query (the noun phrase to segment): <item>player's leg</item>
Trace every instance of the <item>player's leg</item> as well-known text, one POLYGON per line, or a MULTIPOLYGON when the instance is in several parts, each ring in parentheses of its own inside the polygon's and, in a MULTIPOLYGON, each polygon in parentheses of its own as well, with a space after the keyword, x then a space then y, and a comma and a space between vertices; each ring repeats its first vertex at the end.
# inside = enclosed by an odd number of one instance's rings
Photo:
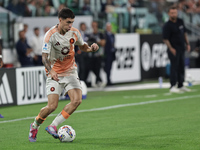
POLYGON ((63 110, 69 114, 70 115, 74 112, 81 103, 82 101, 82 90, 78 89, 72 89, 68 91, 68 94, 70 98, 71 102, 64 107, 63 110))
POLYGON ((181 53, 180 56, 178 72, 178 88, 183 92, 190 92, 191 90, 183 85, 185 74, 185 58, 184 53, 181 53))
MULTIPOLYGON (((77 72, 75 72, 70 76, 64 77, 60 82, 64 83, 65 89, 65 90, 68 94, 70 98, 70 103, 66 105, 63 109, 57 116, 53 121, 50 126, 55 128, 60 124, 64 122, 76 109, 80 104, 82 101, 82 89, 80 80, 79 80, 77 72)), ((57 134, 56 137, 57 139, 57 134)))
POLYGON ((39 127, 44 121, 49 114, 50 114, 57 108, 58 104, 59 97, 58 94, 51 94, 49 95, 48 96, 48 102, 47 106, 42 108, 40 111, 38 115, 35 119, 33 123, 31 123, 30 128, 29 136, 29 140, 30 142, 34 142, 36 141, 36 137, 39 127))
POLYGON ((179 56, 178 74, 177 76, 178 80, 178 88, 183 87, 184 78, 185 72, 184 68, 185 70, 185 64, 184 53, 180 53, 179 56))
POLYGON ((48 98, 48 102, 47 106, 42 108, 39 113, 37 117, 35 119, 33 123, 31 123, 30 128, 29 137, 29 141, 31 142, 35 142, 36 140, 37 133, 40 125, 43 123, 47 116, 51 113, 57 108, 58 104, 59 96, 62 86, 62 85, 55 81, 50 78, 47 78, 46 83, 46 87, 48 98))
POLYGON ((175 56, 170 52, 168 50, 168 58, 169 56, 171 66, 170 67, 170 85, 171 83, 170 92, 173 93, 178 93, 181 91, 176 87, 177 79, 177 72, 178 66, 177 55, 175 56))
POLYGON ((53 126, 57 126, 62 123, 67 119, 68 119, 70 115, 74 112, 81 103, 82 101, 82 91, 79 89, 72 89, 68 91, 68 96, 69 94, 70 100, 71 100, 69 104, 66 105, 63 109, 57 116, 53 121, 51 125, 53 126))
POLYGON ((48 115, 52 113, 52 112, 56 110, 57 106, 58 106, 59 96, 58 94, 51 94, 49 95, 48 96, 48 102, 47 106, 43 107, 40 111, 40 112, 36 118, 34 122, 35 127, 36 126, 40 126, 44 121, 48 115))

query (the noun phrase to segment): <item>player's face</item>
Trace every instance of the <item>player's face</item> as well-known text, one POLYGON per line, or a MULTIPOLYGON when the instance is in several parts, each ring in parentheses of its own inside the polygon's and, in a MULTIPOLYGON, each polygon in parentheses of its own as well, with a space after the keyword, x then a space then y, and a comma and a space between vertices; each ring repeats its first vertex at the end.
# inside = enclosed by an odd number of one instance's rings
POLYGON ((71 28, 73 24, 74 20, 75 19, 68 18, 64 19, 60 18, 60 23, 61 27, 64 32, 68 32, 71 28))
POLYGON ((109 23, 106 27, 107 31, 110 32, 111 32, 112 28, 112 27, 109 23))
POLYGON ((84 24, 81 25, 81 30, 84 31, 86 30, 86 25, 84 24))
POLYGON ((177 19, 178 14, 177 9, 170 9, 168 13, 170 20, 172 20, 172 21, 177 19))
POLYGON ((19 34, 19 38, 21 39, 25 39, 26 37, 25 36, 25 32, 23 31, 22 30, 19 34))

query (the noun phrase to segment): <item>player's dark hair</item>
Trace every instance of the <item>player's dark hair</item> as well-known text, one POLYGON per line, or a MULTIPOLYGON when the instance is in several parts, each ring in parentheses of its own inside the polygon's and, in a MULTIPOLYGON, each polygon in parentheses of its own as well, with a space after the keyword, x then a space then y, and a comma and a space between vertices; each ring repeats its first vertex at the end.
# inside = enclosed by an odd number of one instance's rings
POLYGON ((169 7, 168 12, 171 10, 177 9, 177 7, 173 5, 169 7))
POLYGON ((85 22, 81 22, 79 26, 81 27, 82 25, 86 25, 85 22))
POLYGON ((39 27, 35 27, 34 30, 34 31, 39 30, 39 27))
POLYGON ((69 18, 74 19, 75 17, 75 16, 72 10, 71 9, 64 7, 66 8, 61 9, 58 14, 58 18, 60 18, 64 19, 69 18))

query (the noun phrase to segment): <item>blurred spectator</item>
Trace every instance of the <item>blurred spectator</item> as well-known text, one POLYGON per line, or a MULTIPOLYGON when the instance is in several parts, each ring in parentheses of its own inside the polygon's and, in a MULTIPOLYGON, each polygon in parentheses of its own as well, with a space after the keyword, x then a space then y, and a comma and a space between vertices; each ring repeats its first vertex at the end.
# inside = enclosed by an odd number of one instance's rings
POLYGON ((91 45, 91 43, 97 43, 99 46, 99 50, 96 52, 87 54, 90 56, 86 62, 88 67, 86 71, 86 77, 85 82, 86 80, 88 75, 91 70, 95 75, 96 77, 96 84, 92 86, 97 86, 102 87, 100 86, 105 86, 100 76, 100 71, 102 63, 103 49, 103 48, 105 45, 105 39, 103 34, 98 31, 98 23, 97 21, 93 21, 92 24, 92 28, 93 32, 88 35, 88 44, 91 45))
POLYGON ((46 26, 44 28, 44 34, 51 28, 47 26, 46 26))
POLYGON ((60 4, 57 10, 55 15, 57 16, 60 10, 64 8, 65 7, 67 6, 64 4, 60 4))
POLYGON ((115 51, 116 51, 114 46, 115 42, 115 37, 113 33, 112 32, 112 27, 110 23, 108 23, 106 24, 105 39, 106 41, 104 49, 104 58, 105 58, 104 60, 105 64, 104 69, 106 73, 107 77, 107 85, 111 85, 112 83, 110 79, 110 76, 112 65, 113 60, 115 60, 115 51))
POLYGON ((84 0, 84 4, 82 8, 83 9, 81 9, 83 14, 86 15, 92 14, 90 6, 90 0, 84 0))
POLYGON ((44 8, 44 12, 43 16, 52 16, 56 15, 56 11, 52 6, 48 5, 47 4, 44 8))
POLYGON ((9 3, 7 7, 8 11, 9 10, 15 14, 19 13, 18 12, 17 8, 18 0, 13 0, 10 2, 9 3))
MULTIPOLYGON (((84 80, 82 81, 86 82, 86 71, 88 70, 87 67, 86 60, 88 60, 88 53, 86 52, 84 52, 80 50, 78 50, 76 56, 76 60, 78 64, 79 68, 79 76, 80 80, 84 80)), ((83 22, 81 22, 79 28, 80 28, 79 30, 84 41, 87 42, 87 37, 88 39, 87 35, 86 30, 87 32, 87 27, 85 23, 83 22)))
POLYGON ((138 7, 138 4, 136 0, 128 0, 126 4, 123 6, 126 6, 128 11, 128 12, 132 12, 133 10, 133 8, 138 7))
POLYGON ((36 1, 35 0, 31 0, 28 4, 28 8, 30 12, 30 16, 36 16, 36 9, 37 11, 36 6, 36 1))
POLYGON ((22 67, 29 66, 33 66, 33 61, 31 55, 30 55, 33 50, 31 48, 28 44, 25 36, 25 32, 22 30, 23 31, 19 31, 19 39, 16 45, 16 48, 18 55, 19 60, 22 67))
POLYGON ((179 10, 184 12, 187 13, 191 13, 195 12, 196 6, 196 4, 194 0, 187 1, 185 0, 180 0, 178 4, 179 8, 179 10))
POLYGON ((31 47, 33 50, 34 55, 33 60, 35 66, 39 66, 42 65, 42 51, 43 37, 40 36, 40 30, 37 26, 35 29, 34 27, 34 33, 33 37, 32 37, 30 42, 29 42, 31 47))
POLYGON ((11 11, 17 15, 22 16, 30 16, 30 12, 26 4, 25 0, 11 0, 13 1, 9 2, 7 9, 11 11))
POLYGON ((101 4, 101 12, 109 12, 109 8, 113 7, 114 9, 115 5, 113 0, 106 0, 105 4, 103 1, 101 4))
POLYGON ((189 0, 191 1, 183 0, 179 0, 178 5, 177 3, 178 7, 178 10, 186 13, 192 13, 196 12, 196 4, 195 0, 189 0))
POLYGON ((39 0, 37 1, 36 10, 36 16, 43 16, 45 3, 45 0, 39 0))
POLYGON ((24 24, 24 28, 23 29, 25 33, 26 34, 28 30, 28 24, 24 24))

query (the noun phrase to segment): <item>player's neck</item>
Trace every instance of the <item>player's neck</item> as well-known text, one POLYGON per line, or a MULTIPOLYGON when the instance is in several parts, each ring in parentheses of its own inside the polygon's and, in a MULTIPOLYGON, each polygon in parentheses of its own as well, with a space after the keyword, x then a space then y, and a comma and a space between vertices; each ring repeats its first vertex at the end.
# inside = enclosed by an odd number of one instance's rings
POLYGON ((61 35, 65 35, 66 32, 63 30, 62 29, 58 23, 58 31, 61 35))
POLYGON ((176 23, 177 19, 178 18, 174 19, 170 18, 170 21, 174 23, 176 23))

